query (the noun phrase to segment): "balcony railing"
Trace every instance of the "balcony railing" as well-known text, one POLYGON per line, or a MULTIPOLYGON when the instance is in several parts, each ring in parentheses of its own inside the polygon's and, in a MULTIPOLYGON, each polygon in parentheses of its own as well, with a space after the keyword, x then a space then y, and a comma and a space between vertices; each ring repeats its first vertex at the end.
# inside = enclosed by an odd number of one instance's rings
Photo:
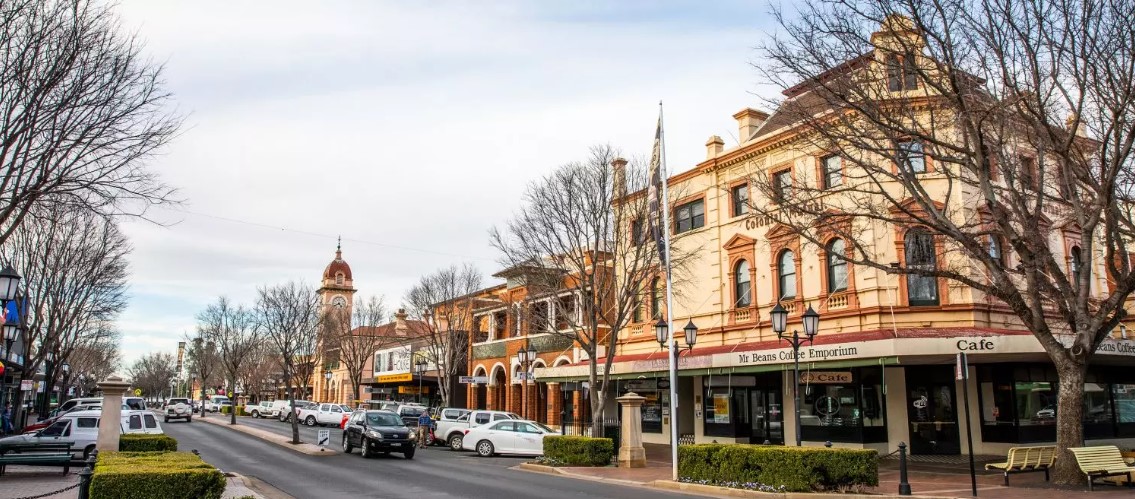
POLYGON ((836 309, 840 309, 847 308, 849 304, 849 296, 846 292, 830 296, 827 300, 827 307, 829 310, 836 309))

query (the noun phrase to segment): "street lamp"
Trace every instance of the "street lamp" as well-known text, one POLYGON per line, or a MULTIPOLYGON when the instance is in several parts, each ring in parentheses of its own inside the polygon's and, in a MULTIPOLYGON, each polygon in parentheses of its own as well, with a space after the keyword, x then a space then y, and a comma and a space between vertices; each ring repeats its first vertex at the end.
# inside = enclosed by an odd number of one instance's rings
POLYGON ((21 276, 10 266, 5 266, 0 272, 0 302, 7 302, 17 298, 19 281, 21 280, 21 276))
POLYGON ((425 359, 420 359, 415 362, 416 371, 418 375, 419 382, 418 401, 420 404, 422 399, 423 383, 424 374, 426 370, 428 363, 425 359))
POLYGON ((68 385, 70 380, 69 376, 70 372, 70 366, 68 362, 64 360, 61 364, 60 367, 62 374, 63 381, 63 385, 60 390, 60 405, 67 400, 67 393, 68 385))
MULTIPOLYGON (((677 348, 677 341, 676 338, 672 358, 676 360, 682 350, 689 352, 696 344, 698 329, 691 318, 683 329, 684 336, 687 346, 684 348, 677 348)), ((668 325, 665 321, 660 319, 655 325, 656 337, 661 349, 665 349, 669 336, 669 329, 668 325)))
POLYGON ((794 366, 794 382, 793 386, 794 396, 796 446, 801 446, 801 403, 799 389, 800 378, 799 373, 799 348, 806 343, 811 344, 817 332, 820 316, 810 305, 802 318, 805 337, 801 337, 798 330, 793 330, 792 336, 786 336, 788 311, 778 302, 772 310, 770 314, 773 329, 779 339, 787 341, 793 350, 794 366))
POLYGON ((529 369, 535 361, 538 353, 534 346, 529 345, 526 349, 522 349, 518 351, 517 355, 522 368, 521 376, 522 380, 522 416, 529 419, 533 419, 528 415, 527 396, 527 392, 529 369))
MULTIPOLYGON (((5 347, 3 360, 11 360, 11 349, 20 327, 20 320, 13 324, 7 324, 7 303, 17 298, 19 281, 22 277, 10 266, 5 266, 0 272, 0 314, 0 318, 4 319, 3 332, 5 347)), ((0 406, 7 402, 7 393, 4 381, 4 375, 0 374, 0 406)), ((22 317, 21 310, 17 309, 17 316, 22 317)))
POLYGON ((325 384, 325 402, 331 402, 330 397, 330 381, 332 377, 333 372, 329 369, 324 372, 325 384))

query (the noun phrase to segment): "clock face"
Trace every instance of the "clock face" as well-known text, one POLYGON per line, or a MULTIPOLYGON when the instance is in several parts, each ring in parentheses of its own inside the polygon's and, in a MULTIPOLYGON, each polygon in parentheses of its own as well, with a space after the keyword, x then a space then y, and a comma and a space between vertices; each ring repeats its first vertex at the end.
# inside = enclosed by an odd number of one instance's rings
POLYGON ((343 308, 347 305, 346 299, 342 296, 335 296, 332 300, 332 305, 338 308, 343 308))

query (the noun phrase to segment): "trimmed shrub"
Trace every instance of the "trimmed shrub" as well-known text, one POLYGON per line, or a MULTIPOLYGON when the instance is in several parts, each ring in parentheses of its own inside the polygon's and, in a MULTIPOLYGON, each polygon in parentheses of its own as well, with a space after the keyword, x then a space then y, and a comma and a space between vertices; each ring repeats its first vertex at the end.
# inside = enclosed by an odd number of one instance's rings
POLYGON ((679 477, 682 481, 743 488, 766 486, 789 492, 838 491, 860 491, 866 486, 878 486, 877 452, 872 450, 744 445, 736 444, 703 444, 679 447, 679 477))
MULTIPOLYGON (((237 406, 238 413, 237 411, 238 416, 248 416, 245 405, 237 406)), ((232 410, 232 406, 221 406, 219 412, 223 414, 230 414, 232 410)))
POLYGON ((177 441, 172 437, 162 434, 122 434, 120 438, 119 450, 126 452, 168 452, 177 450, 177 441))
POLYGON ((99 454, 92 478, 90 490, 90 499, 162 499, 174 497, 190 497, 208 499, 219 499, 224 493, 226 480, 222 473, 196 455, 186 452, 104 452, 99 454))
POLYGON ((596 438, 581 436, 571 436, 549 435, 544 437, 543 444, 544 457, 546 461, 566 466, 606 466, 610 464, 614 453, 613 441, 608 438, 596 438))

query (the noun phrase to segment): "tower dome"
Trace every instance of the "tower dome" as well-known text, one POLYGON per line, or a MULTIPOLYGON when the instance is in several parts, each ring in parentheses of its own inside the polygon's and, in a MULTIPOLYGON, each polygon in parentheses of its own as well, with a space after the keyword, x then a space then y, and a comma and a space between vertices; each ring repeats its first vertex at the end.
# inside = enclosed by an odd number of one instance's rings
POLYGON ((341 240, 336 249, 335 257, 327 266, 323 274, 323 281, 333 281, 338 285, 342 285, 347 281, 352 281, 351 267, 342 259, 341 244, 341 240))

